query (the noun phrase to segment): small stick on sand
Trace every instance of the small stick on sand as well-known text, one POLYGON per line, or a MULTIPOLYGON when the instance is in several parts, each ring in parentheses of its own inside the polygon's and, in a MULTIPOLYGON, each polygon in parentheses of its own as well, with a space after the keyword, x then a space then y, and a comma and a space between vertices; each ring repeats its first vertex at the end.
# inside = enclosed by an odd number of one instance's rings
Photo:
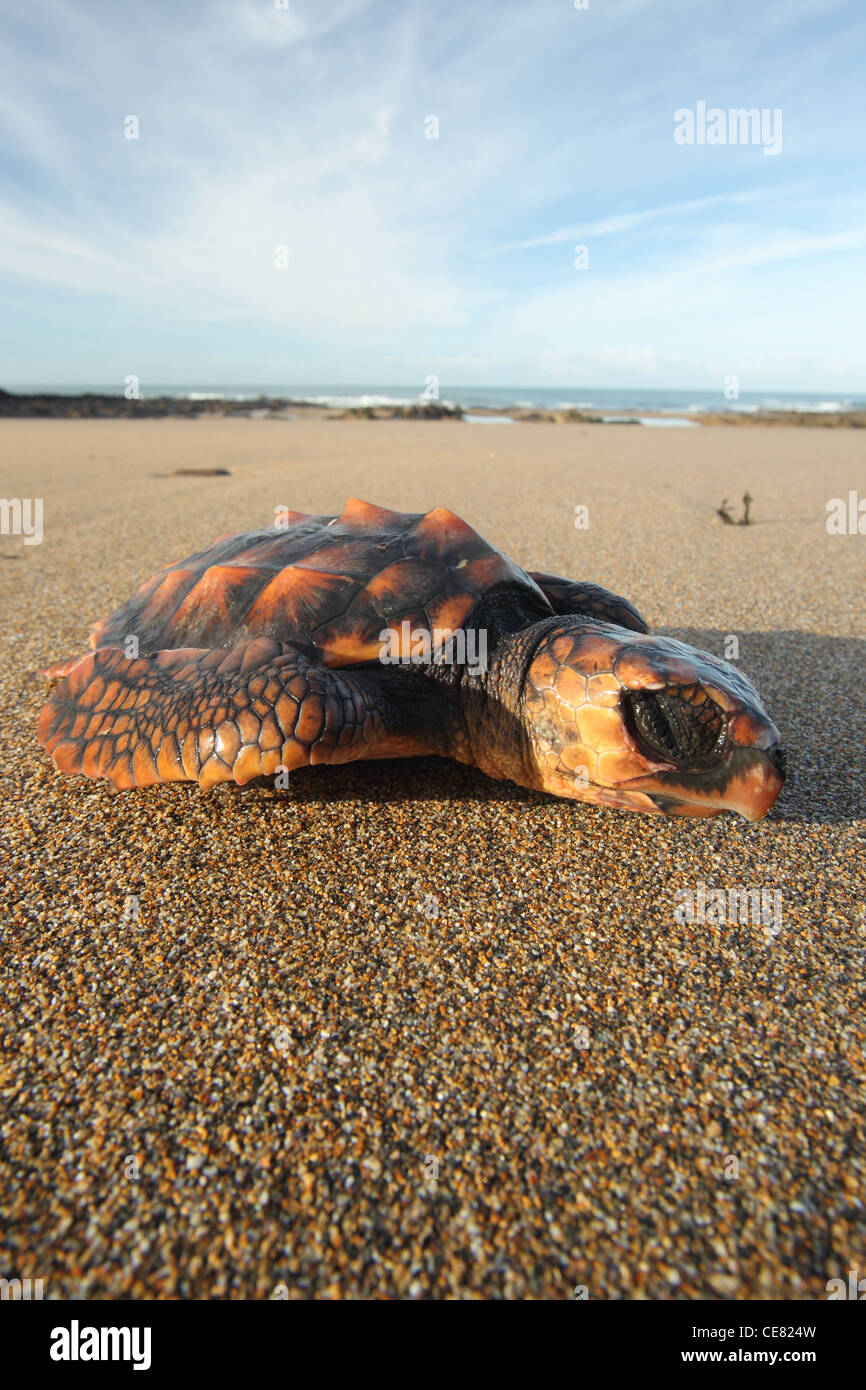
POLYGON ((230 476, 230 470, 223 468, 188 467, 175 469, 170 476, 230 476))

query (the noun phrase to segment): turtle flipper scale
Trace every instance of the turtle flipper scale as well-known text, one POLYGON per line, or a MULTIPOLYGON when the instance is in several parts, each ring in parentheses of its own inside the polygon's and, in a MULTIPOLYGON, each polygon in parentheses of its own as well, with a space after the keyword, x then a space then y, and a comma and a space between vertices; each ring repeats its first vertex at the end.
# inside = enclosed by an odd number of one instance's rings
POLYGON ((563 577, 541 572, 529 572, 530 577, 541 588, 555 612, 563 615, 582 614, 641 633, 646 633, 650 630, 641 615, 628 600, 601 587, 587 582, 572 581, 563 577))
POLYGON ((53 689, 39 719, 39 737, 60 771, 107 779, 118 791, 172 781, 197 781, 204 790, 221 781, 247 782, 286 769, 388 755, 386 720, 380 710, 376 688, 360 674, 330 670, 291 646, 259 638, 231 649, 174 649, 131 660, 118 648, 101 648, 80 658, 53 689))

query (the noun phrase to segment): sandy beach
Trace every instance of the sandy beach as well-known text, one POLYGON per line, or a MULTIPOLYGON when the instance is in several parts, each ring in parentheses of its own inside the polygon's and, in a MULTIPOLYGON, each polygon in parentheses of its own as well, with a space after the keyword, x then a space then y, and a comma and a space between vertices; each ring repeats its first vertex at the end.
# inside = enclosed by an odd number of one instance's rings
POLYGON ((826 502, 866 488, 860 430, 663 428, 300 418, 0 421, 0 494, 44 500, 43 542, 0 536, 2 758, 2 1112, 0 1116, 0 1273, 44 1279, 46 1298, 572 1298, 578 1286, 594 1299, 824 1298, 828 1279, 866 1270, 864 1063, 866 536, 828 534, 826 502), (34 738, 47 662, 85 650, 91 622, 113 610, 148 576, 227 531, 270 525, 278 508, 336 513, 350 495, 408 512, 448 506, 522 565, 593 581, 630 597, 654 628, 722 656, 731 635, 788 747, 789 781, 769 819, 663 820, 553 800, 436 759, 348 765, 293 774, 291 789, 170 786, 112 796, 104 783, 60 777, 34 738), (677 923, 677 891, 699 886, 767 889, 783 894, 781 929, 774 936, 761 924, 677 923), (738 514, 748 490, 754 526, 723 526, 714 513, 724 497, 738 514), (224 476, 173 476, 189 467, 229 470, 224 476), (575 508, 586 506, 589 528, 575 528, 575 508))

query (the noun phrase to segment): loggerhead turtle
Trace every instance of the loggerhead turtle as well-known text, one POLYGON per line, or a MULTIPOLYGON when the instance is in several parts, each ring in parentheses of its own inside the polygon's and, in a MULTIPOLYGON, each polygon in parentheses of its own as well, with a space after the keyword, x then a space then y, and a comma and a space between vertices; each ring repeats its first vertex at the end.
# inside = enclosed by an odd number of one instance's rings
POLYGON ((778 735, 750 681, 728 663, 674 640, 651 636, 632 604, 594 585, 522 570, 448 509, 405 515, 351 498, 339 517, 284 512, 270 528, 225 537, 149 579, 130 600, 92 630, 92 652, 48 668, 56 683, 40 716, 39 737, 61 771, 105 778, 118 790, 191 779, 206 789, 221 781, 245 782, 307 765, 432 754, 452 757, 529 788, 621 809, 701 817, 733 809, 753 821, 768 813, 784 783, 784 763, 778 735))

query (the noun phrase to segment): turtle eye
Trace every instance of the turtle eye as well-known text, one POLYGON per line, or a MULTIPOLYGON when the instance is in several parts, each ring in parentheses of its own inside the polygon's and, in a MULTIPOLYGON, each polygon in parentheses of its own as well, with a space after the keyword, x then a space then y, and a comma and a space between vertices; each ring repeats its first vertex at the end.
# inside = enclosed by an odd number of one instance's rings
POLYGON ((715 761, 720 754, 725 734, 725 723, 719 707, 708 698, 700 686, 667 688, 662 690, 634 690, 626 692, 624 699, 627 727, 645 754, 653 759, 692 765, 715 761))

